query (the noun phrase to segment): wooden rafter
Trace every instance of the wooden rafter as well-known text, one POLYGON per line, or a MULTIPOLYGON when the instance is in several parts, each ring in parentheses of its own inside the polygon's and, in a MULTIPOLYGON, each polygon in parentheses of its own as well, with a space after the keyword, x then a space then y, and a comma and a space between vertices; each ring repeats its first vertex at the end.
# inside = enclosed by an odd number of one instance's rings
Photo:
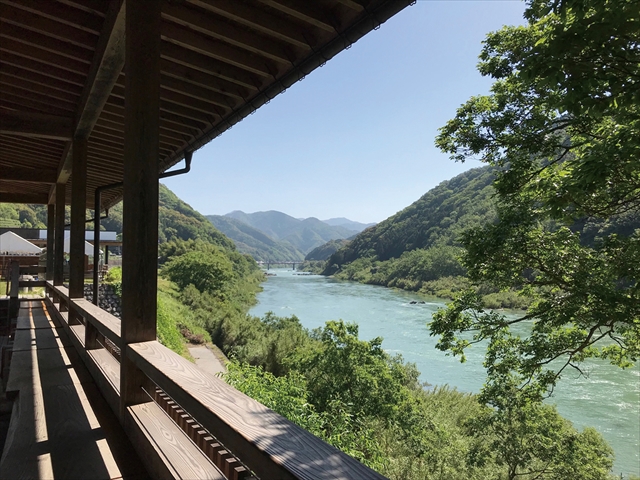
POLYGON ((13 111, 3 111, 0 117, 0 133, 49 138, 66 140, 71 138, 72 134, 72 119, 69 117, 65 117, 34 113, 28 113, 13 111))
POLYGON ((0 191, 0 203, 15 203, 38 204, 48 204, 48 194, 44 193, 12 193, 4 192, 0 191))
POLYGON ((19 181, 33 183, 49 183, 47 184, 55 183, 57 172, 52 169, 48 170, 40 169, 35 169, 20 167, 13 167, 3 167, 3 172, 2 176, 3 180, 19 181))

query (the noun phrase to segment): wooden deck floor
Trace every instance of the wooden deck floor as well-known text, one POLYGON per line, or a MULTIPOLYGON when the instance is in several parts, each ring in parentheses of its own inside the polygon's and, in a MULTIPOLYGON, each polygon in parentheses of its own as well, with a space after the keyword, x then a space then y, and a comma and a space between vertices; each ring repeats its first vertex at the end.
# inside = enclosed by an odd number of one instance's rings
POLYGON ((104 400, 61 327, 55 325, 43 302, 34 300, 21 303, 6 394, 15 398, 9 431, 0 463, 0 479, 76 479, 80 480, 103 479, 148 479, 147 474, 117 419, 104 400))

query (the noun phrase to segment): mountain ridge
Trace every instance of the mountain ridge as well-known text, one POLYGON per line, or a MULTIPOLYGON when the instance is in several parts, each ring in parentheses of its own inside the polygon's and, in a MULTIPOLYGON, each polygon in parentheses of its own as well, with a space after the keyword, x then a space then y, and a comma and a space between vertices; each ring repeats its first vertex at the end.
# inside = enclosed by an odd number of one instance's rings
POLYGON ((249 214, 239 210, 235 210, 224 216, 244 223, 262 232, 275 241, 287 242, 304 254, 308 253, 315 248, 332 240, 342 239, 351 237, 359 232, 339 226, 332 226, 314 217, 310 217, 300 220, 281 212, 272 210, 250 213, 249 214))

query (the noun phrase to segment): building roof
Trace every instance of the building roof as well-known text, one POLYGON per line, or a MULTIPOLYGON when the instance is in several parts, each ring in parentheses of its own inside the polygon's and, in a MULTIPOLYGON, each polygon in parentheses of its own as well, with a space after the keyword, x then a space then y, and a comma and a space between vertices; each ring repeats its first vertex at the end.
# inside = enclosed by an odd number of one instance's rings
POLYGON ((20 255, 29 254, 27 255, 40 254, 42 249, 12 232, 6 232, 0 236, 0 254, 20 255))
MULTIPOLYGON (((124 0, 12 0, 0 3, 0 202, 52 203, 55 184, 73 182, 71 167, 71 138, 88 137, 87 208, 93 208, 95 188, 123 180, 124 108, 124 0)), ((161 35, 160 171, 167 170, 192 152, 224 132, 408 5, 410 0, 191 0, 163 1, 161 35)), ((103 209, 121 199, 122 188, 103 192, 103 209)), ((71 188, 66 188, 67 204, 71 197, 71 188)))

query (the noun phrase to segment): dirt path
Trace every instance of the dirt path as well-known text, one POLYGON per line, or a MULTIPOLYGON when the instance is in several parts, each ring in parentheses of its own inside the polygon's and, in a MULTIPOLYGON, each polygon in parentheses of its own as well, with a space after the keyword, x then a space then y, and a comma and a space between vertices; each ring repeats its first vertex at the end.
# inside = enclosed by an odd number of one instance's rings
POLYGON ((210 347, 203 345, 199 346, 189 347, 189 351, 195 360, 196 364, 197 365, 206 372, 214 375, 220 372, 226 372, 226 368, 224 365, 224 355, 218 351, 214 353, 215 346, 210 347))

